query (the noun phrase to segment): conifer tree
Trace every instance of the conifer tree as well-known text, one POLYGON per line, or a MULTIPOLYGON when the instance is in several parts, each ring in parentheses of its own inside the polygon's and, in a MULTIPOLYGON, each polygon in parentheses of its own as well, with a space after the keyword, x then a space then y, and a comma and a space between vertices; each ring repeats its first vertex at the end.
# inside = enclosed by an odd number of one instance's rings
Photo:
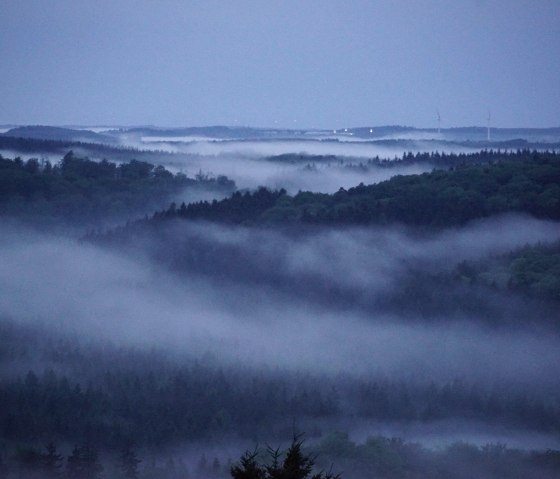
POLYGON ((312 456, 304 454, 302 450, 303 442, 299 436, 295 436, 290 446, 286 452, 283 461, 280 461, 281 454, 279 449, 273 449, 269 447, 267 451, 270 458, 269 464, 261 464, 257 462, 257 457, 259 453, 257 449, 252 452, 248 451, 240 458, 239 463, 232 466, 230 472, 233 479, 308 479, 338 479, 340 475, 334 475, 330 473, 319 472, 310 477, 313 469, 314 461, 312 456))
POLYGON ((130 445, 126 445, 121 452, 119 459, 118 467, 121 473, 123 478, 130 479, 138 479, 138 465, 142 462, 138 458, 135 452, 130 445))
POLYGON ((42 469, 46 479, 54 479, 60 477, 62 469, 63 461, 63 456, 57 452, 56 446, 51 442, 45 446, 47 452, 42 454, 42 469))
POLYGON ((101 465, 97 451, 89 441, 81 447, 75 446, 71 455, 67 460, 67 467, 66 471, 68 479, 99 479, 103 470, 103 466, 101 465))

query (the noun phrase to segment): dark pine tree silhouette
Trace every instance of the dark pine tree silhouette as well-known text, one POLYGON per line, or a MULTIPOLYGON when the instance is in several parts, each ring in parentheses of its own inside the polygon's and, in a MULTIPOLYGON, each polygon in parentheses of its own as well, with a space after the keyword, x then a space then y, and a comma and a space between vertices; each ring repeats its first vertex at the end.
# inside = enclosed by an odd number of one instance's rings
POLYGON ((51 442, 45 446, 46 452, 42 454, 42 465, 43 473, 46 479, 55 479, 60 477, 62 469, 63 461, 63 456, 57 452, 57 447, 51 442))
POLYGON ((239 463, 232 466, 230 472, 233 479, 308 479, 337 479, 341 476, 330 473, 319 472, 312 475, 314 460, 312 456, 304 454, 302 450, 303 441, 299 436, 295 436, 282 461, 280 459, 282 455, 278 449, 273 449, 269 447, 267 450, 270 460, 268 464, 261 464, 257 462, 257 457, 260 452, 256 449, 252 452, 248 451, 240 458, 239 463))
POLYGON ((137 479, 139 474, 138 471, 138 466, 142 460, 138 459, 138 458, 131 445, 126 445, 121 452, 119 459, 118 468, 120 471, 123 478, 130 479, 137 479))
POLYGON ((233 479, 266 479, 268 475, 265 467, 259 464, 256 459, 258 455, 258 450, 255 449, 253 452, 247 451, 241 457, 238 464, 233 465, 230 470, 231 475, 233 479))
POLYGON ((101 465, 97 451, 93 445, 88 441, 86 444, 80 447, 76 446, 67 460, 67 467, 66 471, 68 479, 99 479, 103 470, 103 466, 101 465))

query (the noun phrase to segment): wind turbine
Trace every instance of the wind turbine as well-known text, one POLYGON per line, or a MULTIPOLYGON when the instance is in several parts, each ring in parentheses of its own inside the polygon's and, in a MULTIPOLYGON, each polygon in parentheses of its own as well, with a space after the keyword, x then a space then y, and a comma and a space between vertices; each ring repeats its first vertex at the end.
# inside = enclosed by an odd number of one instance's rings
POLYGON ((491 115, 490 111, 488 111, 487 124, 487 141, 490 142, 490 127, 491 115))
POLYGON ((438 129, 438 135, 440 134, 441 126, 441 118, 439 110, 437 112, 438 129))

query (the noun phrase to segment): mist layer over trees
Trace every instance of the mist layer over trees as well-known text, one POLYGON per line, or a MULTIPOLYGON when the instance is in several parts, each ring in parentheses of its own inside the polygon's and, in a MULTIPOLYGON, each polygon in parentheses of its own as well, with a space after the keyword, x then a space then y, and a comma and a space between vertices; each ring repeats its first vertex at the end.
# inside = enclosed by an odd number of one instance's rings
POLYGON ((48 160, 39 160, 34 158, 24 161, 19 157, 12 160, 0 157, 0 211, 3 216, 47 226, 62 224, 85 227, 114 223, 136 217, 178 198, 186 197, 186 191, 193 197, 203 197, 210 191, 217 195, 230 193, 236 188, 232 181, 223 176, 216 178, 200 173, 192 179, 181 173, 173 174, 160 165, 156 166, 147 162, 135 160, 118 164, 104 160, 100 162, 78 157, 71 151, 54 165, 48 160))
MULTIPOLYGON (((409 153, 397 159, 375 158, 360 161, 289 153, 239 161, 290 166, 286 178, 301 170, 321 184, 323 164, 333 172, 349 169, 366 178, 374 171, 378 182, 324 192, 324 183, 313 191, 261 188, 237 190, 223 170, 205 169, 190 176, 144 160, 95 161, 66 151, 56 162, 0 158, 0 210, 3 222, 0 252, 0 476, 11 477, 227 477, 245 450, 277 443, 280 465, 295 433, 306 431, 302 453, 314 456, 316 468, 351 477, 556 477, 559 468, 560 390, 558 385, 560 272, 558 266, 560 203, 560 159, 555 152, 520 150, 512 153, 492 151, 464 154, 409 153)), ((274 465, 260 447, 253 458, 265 468, 274 465)))

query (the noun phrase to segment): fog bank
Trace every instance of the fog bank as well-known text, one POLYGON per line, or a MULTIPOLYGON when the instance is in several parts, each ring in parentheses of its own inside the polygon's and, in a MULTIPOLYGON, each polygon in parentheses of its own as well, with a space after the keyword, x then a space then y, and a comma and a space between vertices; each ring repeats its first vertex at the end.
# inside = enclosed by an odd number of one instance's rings
MULTIPOLYGON (((324 374, 383 374, 441 380, 459 377, 486 382, 497 381, 554 389, 560 362, 559 338, 555 335, 522 329, 505 332, 488 329, 472 318, 457 315, 442 323, 411 322, 383 312, 362 314, 352 309, 335 309, 291 295, 267 285, 222 280, 219 269, 212 275, 187 270, 175 274, 137 250, 121 253, 57 237, 40 235, 15 228, 0 241, 0 313, 21 322, 44 324, 90 337, 145 347, 173 348, 180 355, 195 357, 208 352, 228 364, 265 365, 324 374)), ((434 268, 449 267, 459 261, 507 251, 521 245, 560 238, 558 225, 541 221, 513 217, 477 223, 467 228, 416 239, 403 231, 391 229, 333 231, 296 239, 269 231, 201 225, 184 225, 182 240, 202 236, 208 247, 219 253, 212 243, 236 244, 240 250, 246 247, 257 263, 269 264, 305 289, 306 278, 314 277, 380 296, 399 286, 400 273, 410 261, 434 268)))

